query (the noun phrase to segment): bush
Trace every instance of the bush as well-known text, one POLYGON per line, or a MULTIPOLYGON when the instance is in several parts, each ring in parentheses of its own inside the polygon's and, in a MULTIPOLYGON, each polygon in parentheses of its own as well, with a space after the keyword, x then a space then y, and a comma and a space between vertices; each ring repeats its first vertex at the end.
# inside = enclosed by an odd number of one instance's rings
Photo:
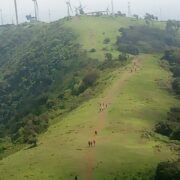
POLYGON ((180 78, 177 78, 173 81, 172 86, 174 91, 179 95, 180 95, 180 78))
POLYGON ((96 52, 96 50, 97 49, 93 48, 92 49, 91 48, 89 52, 94 53, 92 52, 96 52))
POLYGON ((155 126, 155 130, 156 132, 169 137, 170 139, 175 140, 180 140, 180 108, 178 107, 173 107, 172 109, 171 107, 169 114, 168 112, 168 117, 166 121, 165 122, 161 122, 159 123, 155 126))
POLYGON ((105 56, 105 61, 112 61, 113 56, 112 55, 111 53, 106 53, 105 56))
POLYGON ((165 30, 161 30, 157 28, 153 28, 149 26, 132 26, 126 29, 125 28, 121 28, 119 31, 120 31, 122 35, 119 37, 117 39, 116 45, 120 51, 136 55, 140 52, 147 53, 161 52, 167 49, 167 47, 178 47, 180 46, 180 42, 179 38, 166 32, 165 30))
POLYGON ((121 53, 120 55, 119 53, 118 60, 122 62, 129 60, 128 59, 128 55, 127 57, 126 53, 121 53))
POLYGON ((110 42, 110 38, 105 38, 104 40, 104 44, 109 44, 110 42))
POLYGON ((87 73, 83 79, 83 84, 87 87, 91 86, 95 83, 99 76, 99 73, 96 71, 92 71, 88 73, 87 73))
POLYGON ((175 107, 171 108, 169 113, 168 114, 168 120, 174 122, 179 122, 180 124, 180 108, 178 107, 175 107))
POLYGON ((134 55, 138 55, 139 54, 139 50, 138 47, 134 46, 135 45, 131 45, 127 44, 129 45, 124 44, 120 44, 122 45, 119 45, 118 49, 119 51, 134 55))
POLYGON ((166 136, 170 136, 173 131, 172 130, 167 122, 160 122, 156 125, 155 130, 156 132, 166 136))
POLYGON ((159 163, 157 167, 155 176, 155 180, 179 180, 180 174, 180 160, 173 162, 166 161, 168 162, 163 162, 159 163))

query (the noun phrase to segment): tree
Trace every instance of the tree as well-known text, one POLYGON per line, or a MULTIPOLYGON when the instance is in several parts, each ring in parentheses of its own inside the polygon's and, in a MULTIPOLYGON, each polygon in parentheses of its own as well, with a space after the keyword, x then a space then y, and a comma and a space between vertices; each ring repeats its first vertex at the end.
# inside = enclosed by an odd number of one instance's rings
POLYGON ((88 73, 87 73, 83 79, 83 82, 86 87, 92 86, 96 81, 99 76, 99 73, 96 71, 92 71, 88 73))
POLYGON ((128 57, 126 53, 121 53, 120 55, 119 53, 118 59, 119 61, 124 62, 128 60, 128 57))
POLYGON ((113 57, 111 53, 106 53, 105 56, 105 61, 112 61, 112 57, 113 57))
POLYGON ((159 19, 157 18, 159 17, 157 17, 152 14, 146 13, 144 19, 147 25, 148 25, 152 22, 159 19))
POLYGON ((34 148, 36 145, 37 147, 37 140, 38 142, 37 137, 37 135, 33 134, 35 135, 31 135, 28 140, 28 144, 32 144, 34 148))
POLYGON ((178 161, 170 162, 171 161, 163 162, 159 163, 157 167, 155 176, 155 180, 179 180, 180 174, 180 160, 176 160, 178 161))
POLYGON ((104 40, 104 44, 108 44, 110 42, 110 38, 105 38, 104 40))
POLYGON ((173 35, 177 33, 180 27, 180 22, 179 21, 169 20, 168 20, 166 24, 166 31, 169 33, 173 34, 173 35))

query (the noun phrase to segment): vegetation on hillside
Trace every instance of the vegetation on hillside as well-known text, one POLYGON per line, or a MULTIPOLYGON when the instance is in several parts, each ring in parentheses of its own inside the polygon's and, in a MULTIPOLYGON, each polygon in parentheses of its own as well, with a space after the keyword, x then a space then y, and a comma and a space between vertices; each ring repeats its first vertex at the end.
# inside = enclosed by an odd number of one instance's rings
POLYGON ((160 163, 159 162, 156 172, 155 180, 179 180, 180 174, 180 160, 176 160, 178 161, 172 162, 169 161, 160 163))
MULTIPOLYGON (((3 159, 0 168, 1 177, 5 179, 21 179, 30 177, 38 179, 46 179, 53 178, 66 179, 76 177, 87 177, 88 171, 95 180, 104 178, 113 179, 152 179, 155 173, 155 166, 161 161, 177 157, 173 150, 165 143, 154 139, 149 131, 158 122, 165 119, 167 111, 173 105, 168 115, 168 120, 162 123, 171 130, 168 136, 172 139, 177 139, 179 135, 179 115, 180 109, 174 104, 178 104, 176 99, 158 86, 156 78, 167 80, 170 73, 160 68, 157 56, 153 55, 146 55, 138 56, 135 61, 124 68, 116 68, 129 63, 129 54, 137 54, 141 52, 161 52, 167 48, 174 46, 179 46, 178 31, 174 23, 169 25, 169 35, 167 30, 161 30, 154 27, 156 17, 146 14, 151 19, 147 19, 147 26, 140 20, 132 22, 130 18, 95 17, 86 22, 89 26, 85 26, 86 17, 68 21, 65 26, 62 21, 49 24, 27 24, 1 29, 0 38, 0 85, 0 153, 4 153, 11 141, 21 143, 29 143, 34 147, 38 144, 37 148, 22 150, 12 156, 3 159), (98 146, 88 150, 87 143, 95 128, 99 129, 96 138, 98 146), (138 25, 126 29, 122 29, 122 38, 118 37, 117 46, 120 53, 115 50, 114 44, 118 31, 118 27, 126 27, 132 23, 138 25), (47 132, 37 139, 37 135, 43 132, 48 128, 51 118, 58 122, 50 127, 47 132), (99 115, 99 103, 107 103, 107 108, 99 115), (71 112, 70 111, 77 107, 83 102, 98 93, 102 93, 71 112), (78 32, 81 36, 81 41, 77 38, 78 32), (99 90, 98 87, 103 87, 103 91, 99 90), (172 42, 167 41, 170 36, 172 42), (140 22, 143 26, 137 27, 140 22), (92 60, 88 57, 97 57, 92 60), (163 46, 160 50, 155 48, 163 46), (140 42, 135 37, 139 36, 140 42), (69 23, 71 29, 67 28, 69 23)), ((156 178, 162 179, 168 175, 179 176, 179 167, 176 162, 159 163, 156 174, 156 178)), ((175 69, 174 76, 177 80, 179 72, 173 63, 170 69, 175 69)))
MULTIPOLYGON (((169 112, 167 118, 167 120, 160 122, 155 126, 155 130, 156 132, 168 137, 172 140, 176 140, 180 141, 180 108, 179 106, 177 107, 172 107, 169 112)), ((175 93, 179 96, 180 94, 180 48, 175 48, 177 49, 168 50, 164 52, 164 55, 162 59, 162 64, 165 64, 164 60, 168 62, 168 65, 165 66, 167 67, 172 71, 174 79, 172 83, 172 87, 175 93)), ((156 171, 156 173, 155 180, 167 180, 171 179, 178 180, 180 176, 180 160, 176 160, 176 161, 169 162, 171 161, 166 162, 162 162, 158 164, 156 171)))
POLYGON ((91 97, 94 93, 89 91, 88 94, 83 94, 89 87, 93 87, 100 76, 102 71, 108 68, 115 68, 127 62, 128 58, 127 54, 120 55, 118 59, 113 59, 111 53, 104 55, 104 62, 99 62, 98 60, 90 59, 75 40, 76 38, 72 30, 65 28, 63 22, 62 21, 49 24, 40 23, 36 24, 25 24, 17 26, 7 27, 2 27, 5 29, 1 29, 0 40, 1 43, 0 48, 0 139, 9 135, 14 142, 36 144, 37 140, 37 134, 45 131, 49 124, 49 119, 48 114, 53 109, 60 109, 60 115, 75 108, 84 100, 86 100, 91 97))
MULTIPOLYGON (((156 132, 157 132, 166 136, 170 137, 170 139, 176 140, 180 140, 180 108, 178 107, 173 107, 171 108, 166 121, 159 122, 156 126, 156 132)), ((169 50, 165 51, 164 55, 162 59, 168 61, 169 65, 169 69, 172 71, 174 78, 173 82, 172 83, 172 87, 175 93, 177 93, 177 95, 180 95, 180 71, 179 73, 180 67, 180 49, 172 49, 174 50, 169 50)))
POLYGON ((165 30, 152 26, 131 26, 128 28, 120 28, 119 31, 121 32, 121 36, 117 38, 117 42, 116 43, 118 50, 124 52, 137 55, 141 52, 142 53, 157 53, 162 52, 172 47, 179 47, 180 45, 180 38, 178 32, 178 30, 180 26, 176 26, 176 24, 170 23, 168 20, 165 30))
MULTIPOLYGON (((98 63, 87 58, 86 54, 80 51, 80 48, 78 44, 73 43, 74 36, 72 32, 62 27, 61 23, 54 23, 50 25, 44 24, 31 25, 27 24, 10 28, 5 28, 0 37, 1 44, 0 53, 0 65, 1 63, 0 72, 1 79, 0 86, 0 92, 1 114, 0 118, 1 126, 0 131, 1 137, 10 133, 14 140, 20 138, 22 139, 21 135, 26 136, 30 133, 31 134, 29 138, 36 133, 42 132, 48 125, 48 118, 42 118, 41 115, 54 105, 55 101, 53 99, 58 99, 60 96, 59 104, 64 97, 65 92, 69 89, 71 94, 79 94, 79 92, 74 93, 74 91, 82 91, 80 85, 79 89, 73 90, 77 85, 81 83, 84 75, 86 77, 87 71, 96 68, 98 63), (32 117, 26 116, 31 114, 32 117)), ((84 90, 89 86, 93 83, 85 85, 84 90)), ((24 137, 24 142, 28 142, 27 137, 24 137)))

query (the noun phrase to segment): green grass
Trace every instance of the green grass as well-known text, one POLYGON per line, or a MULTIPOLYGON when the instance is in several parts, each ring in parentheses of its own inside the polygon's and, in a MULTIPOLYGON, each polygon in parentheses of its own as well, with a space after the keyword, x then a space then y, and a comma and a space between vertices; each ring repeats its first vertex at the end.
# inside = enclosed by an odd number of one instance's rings
MULTIPOLYGON (((80 18, 75 17, 70 21, 65 22, 65 26, 72 29, 76 33, 78 38, 77 42, 81 44, 83 49, 87 51, 89 56, 96 59, 103 60, 104 58, 104 54, 108 52, 112 53, 115 57, 117 57, 119 53, 116 49, 114 45, 116 41, 117 38, 120 34, 118 30, 123 27, 124 28, 131 26, 144 25, 146 25, 145 24, 144 20, 139 20, 137 21, 131 18, 121 17, 90 17, 87 16, 83 17, 78 17, 80 18), (110 38, 111 42, 109 44, 105 44, 103 43, 105 38, 110 38), (92 49, 93 48, 97 49, 95 53, 91 53, 88 51, 92 49), (107 48, 107 51, 103 51, 102 48, 107 48)), ((162 22, 153 22, 152 26, 160 28, 164 28, 164 23, 162 22)))
POLYGON ((112 78, 107 80, 107 89, 98 97, 90 100, 71 113, 57 124, 52 125, 46 133, 40 136, 39 140, 38 147, 31 149, 24 149, 0 161, 0 179, 16 179, 20 180, 27 179, 56 179, 71 180, 76 173, 81 177, 85 177, 87 160, 87 155, 92 155, 93 168, 93 180, 112 179, 116 176, 120 178, 131 179, 134 177, 144 177, 149 180, 149 175, 152 175, 158 162, 169 159, 176 158, 175 153, 169 149, 167 145, 161 142, 156 141, 152 138, 148 139, 144 139, 140 136, 143 130, 151 130, 156 122, 165 119, 166 114, 170 107, 179 102, 169 93, 159 87, 156 81, 157 78, 167 80, 169 77, 169 73, 160 68, 156 57, 141 55, 142 66, 141 70, 125 81, 122 90, 117 90, 113 95, 113 103, 111 104, 107 115, 105 128, 100 133, 97 140, 97 146, 89 151, 87 146, 87 142, 92 135, 94 128, 98 120, 98 102, 102 100, 109 93, 114 91, 112 84, 116 84, 118 80, 122 76, 124 72, 130 70, 120 69, 112 73, 112 78), (161 145, 161 152, 155 152, 154 145, 161 145))

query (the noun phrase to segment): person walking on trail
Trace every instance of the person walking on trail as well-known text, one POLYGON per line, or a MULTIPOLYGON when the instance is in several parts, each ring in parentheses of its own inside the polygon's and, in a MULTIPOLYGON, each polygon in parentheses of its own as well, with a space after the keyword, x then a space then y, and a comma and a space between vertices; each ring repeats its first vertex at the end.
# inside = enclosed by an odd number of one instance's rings
POLYGON ((96 145, 96 141, 94 139, 93 141, 94 147, 96 145))
POLYGON ((91 146, 91 142, 89 140, 88 142, 89 148, 91 146))
POLYGON ((90 145, 92 148, 93 143, 94 142, 90 141, 90 145))
POLYGON ((95 130, 95 135, 97 135, 97 130, 95 130))

